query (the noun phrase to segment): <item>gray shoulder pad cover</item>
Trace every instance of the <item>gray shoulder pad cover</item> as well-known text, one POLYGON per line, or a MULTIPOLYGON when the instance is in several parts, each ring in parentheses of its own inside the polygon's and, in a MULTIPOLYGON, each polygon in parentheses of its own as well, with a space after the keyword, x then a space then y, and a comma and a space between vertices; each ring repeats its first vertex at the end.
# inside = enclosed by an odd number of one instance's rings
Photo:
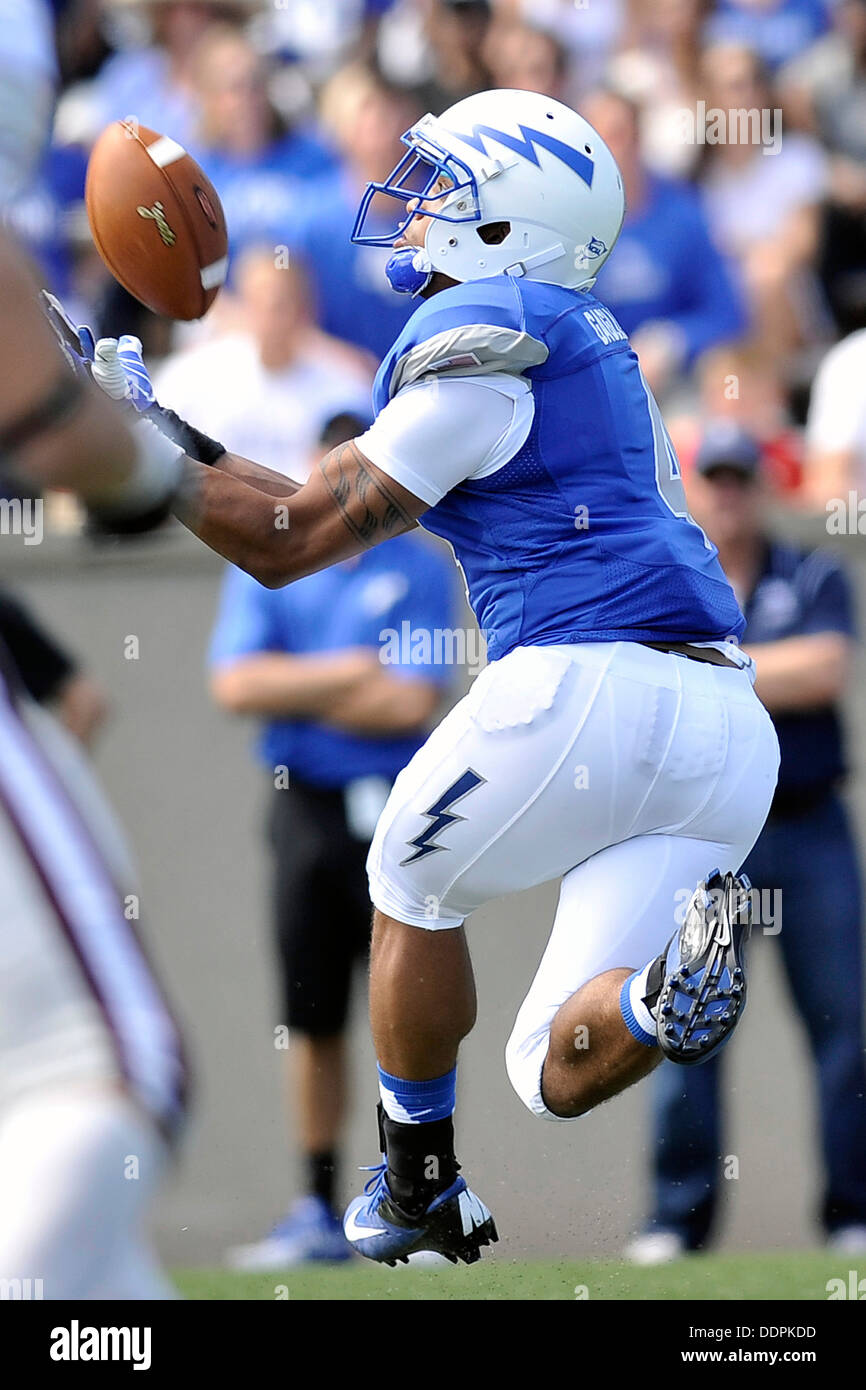
POLYGON ((411 348, 396 363, 390 385, 390 396, 430 373, 443 373, 449 376, 478 375, 500 372, 517 376, 529 368, 543 363, 550 354, 545 344, 526 333, 509 328, 484 324, 469 324, 442 331, 411 348))

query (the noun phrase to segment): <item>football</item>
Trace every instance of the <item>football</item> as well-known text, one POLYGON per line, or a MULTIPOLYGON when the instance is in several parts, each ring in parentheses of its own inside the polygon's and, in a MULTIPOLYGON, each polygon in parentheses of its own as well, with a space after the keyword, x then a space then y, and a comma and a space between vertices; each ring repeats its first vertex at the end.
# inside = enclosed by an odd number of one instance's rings
POLYGON ((217 192, 194 159, 175 140, 138 124, 131 118, 108 125, 94 145, 88 165, 85 196, 91 235, 102 259, 117 281, 150 310, 176 320, 198 320, 208 311, 225 279, 228 265, 228 240, 224 214, 217 192))

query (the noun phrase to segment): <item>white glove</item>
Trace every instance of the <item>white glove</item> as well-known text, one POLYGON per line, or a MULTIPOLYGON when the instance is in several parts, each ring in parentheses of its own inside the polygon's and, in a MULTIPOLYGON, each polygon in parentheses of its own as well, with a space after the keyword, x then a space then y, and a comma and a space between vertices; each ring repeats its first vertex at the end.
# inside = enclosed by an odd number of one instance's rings
POLYGON ((105 393, 117 401, 131 398, 124 367, 118 356, 118 340, 113 338, 102 338, 96 342, 91 370, 92 377, 105 393))
MULTIPOLYGON (((146 418, 138 418, 131 428, 137 455, 131 476, 112 498, 105 497, 91 512, 98 528, 119 533, 150 529, 165 519, 182 476, 184 451, 146 418)), ((118 351, 131 349, 149 390, 150 384, 140 357, 141 347, 139 340, 127 336, 121 339, 103 338, 96 343, 91 368, 93 378, 103 391, 115 400, 128 400, 136 404, 137 387, 131 387, 127 377, 127 367, 118 351)))

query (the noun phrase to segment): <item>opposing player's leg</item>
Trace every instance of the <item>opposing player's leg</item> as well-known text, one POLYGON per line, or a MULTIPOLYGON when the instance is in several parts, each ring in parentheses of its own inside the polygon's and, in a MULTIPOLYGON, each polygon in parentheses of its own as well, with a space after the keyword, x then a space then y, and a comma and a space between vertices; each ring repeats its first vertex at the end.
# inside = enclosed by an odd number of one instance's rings
POLYGON ((40 1279, 43 1298, 151 1300, 177 1297, 155 1260, 144 1227, 148 1208, 167 1165, 167 1150, 151 1120, 118 1087, 73 1085, 61 1090, 37 1087, 10 1107, 0 1124, 0 1192, 5 1193, 0 1241, 0 1270, 5 1279, 40 1279))
POLYGON ((0 1277, 42 1279, 44 1298, 158 1298, 170 1296, 169 1286, 157 1269, 142 1229, 153 1188, 169 1157, 171 1137, 182 1114, 183 1065, 176 1028, 124 912, 122 893, 133 886, 110 813, 78 752, 46 714, 11 695, 0 680, 0 1277))

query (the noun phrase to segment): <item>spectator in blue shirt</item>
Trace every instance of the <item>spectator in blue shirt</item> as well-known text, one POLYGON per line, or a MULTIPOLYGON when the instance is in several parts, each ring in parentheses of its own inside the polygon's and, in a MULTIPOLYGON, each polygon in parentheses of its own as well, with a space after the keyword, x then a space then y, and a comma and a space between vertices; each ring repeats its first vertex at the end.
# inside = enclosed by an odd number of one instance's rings
POLYGON ((652 175, 641 160, 637 107, 616 92, 600 91, 581 104, 581 111, 610 147, 622 171, 628 212, 615 252, 599 274, 595 291, 628 333, 651 389, 661 395, 679 372, 690 369, 705 350, 744 336, 747 326, 746 308, 731 269, 714 243, 697 195, 687 183, 652 175))
POLYGON ((88 87, 87 94, 93 139, 109 122, 135 116, 144 126, 168 133, 186 147, 191 137, 195 110, 189 80, 190 59, 201 36, 220 13, 220 4, 193 6, 164 0, 141 9, 152 42, 122 48, 107 59, 88 87))
POLYGON ((831 5, 824 0, 717 0, 715 11, 707 21, 706 36, 709 42, 732 42, 745 45, 757 52, 768 67, 774 69, 796 57, 829 29, 831 5))
POLYGON ((211 25, 220 22, 245 22, 261 7, 258 0, 143 0, 140 8, 149 28, 152 42, 146 46, 134 46, 122 49, 104 63, 89 89, 90 116, 94 137, 111 121, 135 116, 142 125, 170 135, 186 147, 193 137, 196 107, 191 78, 191 68, 198 44, 211 25))
MULTIPOLYGON (((777 934, 788 984, 815 1061, 825 1183, 819 1218, 830 1246, 850 1254, 866 1252, 866 1077, 863 1048, 863 972, 861 880, 858 853, 839 788, 847 771, 838 707, 846 685, 856 633, 849 580, 833 555, 780 542, 766 534, 757 479, 760 454, 755 440, 727 421, 706 431, 688 490, 690 510, 714 542, 747 620, 744 644, 757 664, 756 690, 773 717, 782 752, 778 786, 766 825, 744 866, 761 910, 752 935, 777 934)), ((705 1246, 712 1233, 723 1173, 720 1091, 725 1054, 687 1071, 664 1062, 655 1077, 654 1204, 646 1233, 634 1242, 629 1253, 639 1263, 656 1263, 705 1246)))
POLYGON ((221 197, 234 253, 252 243, 288 244, 293 240, 307 192, 320 178, 337 173, 337 157, 312 128, 288 127, 268 98, 269 66, 239 30, 218 24, 206 33, 194 55, 193 82, 200 105, 192 148, 221 197))
POLYGON ((75 303, 73 274, 75 242, 85 224, 84 197, 87 157, 78 146, 50 146, 46 151, 34 178, 6 208, 4 219, 40 265, 47 287, 66 302, 73 317, 86 307, 75 303))
MULTIPOLYGON (((418 303, 394 292, 385 278, 384 269, 392 248, 357 247, 349 242, 362 193, 368 181, 382 179, 390 172, 403 149, 399 138, 420 114, 409 95, 392 88, 367 69, 359 66, 341 70, 328 84, 322 98, 322 118, 345 160, 344 170, 327 190, 317 189, 308 206, 308 214, 300 232, 299 247, 312 276, 317 319, 324 331, 368 351, 377 362, 385 355, 418 303)), ((394 224, 391 213, 384 231, 394 224)))
MULTIPOLYGON (((265 1240, 233 1251, 230 1262, 244 1269, 274 1269, 307 1260, 345 1259, 349 1254, 335 1206, 339 1148, 343 1132, 347 1084, 344 1034, 353 968, 368 948, 370 916, 365 863, 372 833, 394 779, 423 741, 428 725, 455 673, 453 667, 434 664, 437 652, 452 650, 433 636, 455 629, 454 569, 443 552, 409 534, 280 590, 267 590, 240 570, 228 570, 211 650, 212 688, 217 702, 230 712, 255 716, 263 722, 259 750, 270 788, 270 842, 274 854, 273 907, 285 1022, 291 1031, 290 1078, 306 1192, 265 1240)), ((343 415, 330 424, 321 442, 322 453, 363 431, 364 421, 343 415)))

